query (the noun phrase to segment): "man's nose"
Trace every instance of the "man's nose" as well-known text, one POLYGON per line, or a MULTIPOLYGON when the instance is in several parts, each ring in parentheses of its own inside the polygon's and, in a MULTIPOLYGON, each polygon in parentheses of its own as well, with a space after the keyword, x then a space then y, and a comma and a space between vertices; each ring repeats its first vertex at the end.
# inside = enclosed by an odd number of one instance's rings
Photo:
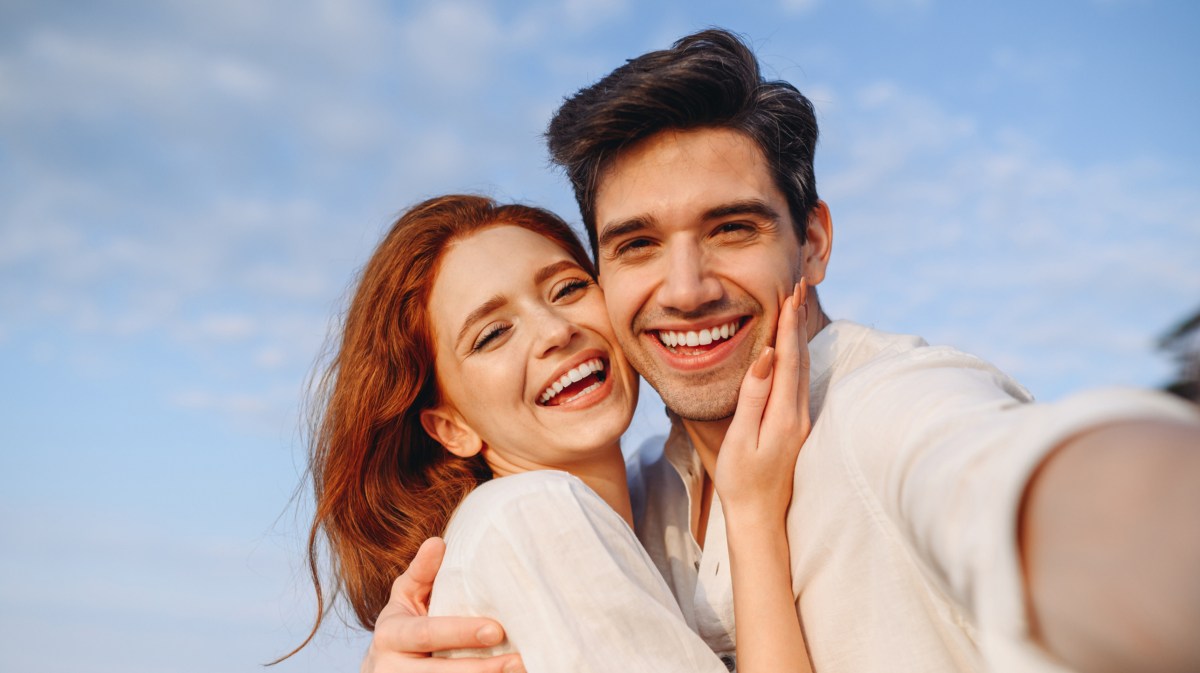
POLYGON ((657 293, 658 302, 664 307, 686 312, 693 311, 709 303, 720 299, 724 291, 718 278, 710 272, 701 250, 696 245, 677 245, 666 254, 664 274, 657 293))

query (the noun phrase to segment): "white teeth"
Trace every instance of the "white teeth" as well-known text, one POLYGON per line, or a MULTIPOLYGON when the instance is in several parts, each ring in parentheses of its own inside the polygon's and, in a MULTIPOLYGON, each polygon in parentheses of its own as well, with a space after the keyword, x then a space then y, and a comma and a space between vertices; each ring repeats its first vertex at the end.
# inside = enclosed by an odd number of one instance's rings
POLYGON ((722 325, 697 331, 689 331, 685 332, 660 330, 657 334, 660 342, 671 348, 682 346, 692 347, 710 344, 717 341, 730 338, 738 332, 738 321, 736 320, 722 325))
MULTIPOLYGON (((604 362, 598 358, 587 361, 568 371, 546 388, 539 397, 539 402, 544 404, 555 397, 571 384, 580 381, 594 372, 604 371, 604 362)), ((572 399, 595 389, 601 384, 597 382, 589 386, 572 397, 572 399)))

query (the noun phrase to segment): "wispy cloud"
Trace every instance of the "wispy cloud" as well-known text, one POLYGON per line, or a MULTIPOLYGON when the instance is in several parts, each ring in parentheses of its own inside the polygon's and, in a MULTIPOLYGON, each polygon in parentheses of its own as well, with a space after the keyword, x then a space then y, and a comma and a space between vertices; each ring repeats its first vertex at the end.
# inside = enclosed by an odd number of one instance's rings
POLYGON ((1011 367, 1016 375, 1056 395, 1074 387, 1104 382, 1151 383, 1146 370, 1154 336, 1190 307, 1200 289, 1200 201, 1177 168, 1143 159, 1080 166, 1048 153, 1033 140, 1004 127, 988 127, 888 82, 863 88, 842 108, 829 138, 835 166, 822 180, 823 195, 833 204, 838 233, 829 292, 846 297, 853 316, 924 333, 982 353, 1011 367), (1044 354, 1031 362, 1029 353, 1044 354))

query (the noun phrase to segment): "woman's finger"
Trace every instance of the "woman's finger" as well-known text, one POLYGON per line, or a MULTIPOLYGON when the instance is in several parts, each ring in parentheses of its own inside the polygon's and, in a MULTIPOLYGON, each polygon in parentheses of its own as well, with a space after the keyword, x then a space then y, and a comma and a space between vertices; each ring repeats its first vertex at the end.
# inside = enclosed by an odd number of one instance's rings
POLYGON ((808 289, 806 279, 802 277, 800 282, 799 293, 799 299, 801 306, 798 314, 797 339, 799 361, 797 387, 797 413, 800 419, 805 439, 811 429, 810 410, 809 402, 810 398, 811 364, 807 333, 808 313, 807 295, 808 289))
POLYGON ((751 446, 757 446, 759 435, 759 429, 771 390, 774 373, 775 348, 768 347, 763 350, 744 376, 740 389, 737 406, 726 435, 726 440, 722 446, 722 452, 733 442, 751 446))
POLYGON ((773 380, 768 403, 763 415, 761 436, 774 436, 773 444, 788 440, 786 436, 794 433, 796 423, 799 419, 799 409, 801 400, 800 381, 802 362, 801 350, 805 344, 803 323, 799 318, 803 303, 800 298, 806 291, 806 285, 803 279, 793 287, 793 293, 781 303, 776 336, 776 372, 773 380))

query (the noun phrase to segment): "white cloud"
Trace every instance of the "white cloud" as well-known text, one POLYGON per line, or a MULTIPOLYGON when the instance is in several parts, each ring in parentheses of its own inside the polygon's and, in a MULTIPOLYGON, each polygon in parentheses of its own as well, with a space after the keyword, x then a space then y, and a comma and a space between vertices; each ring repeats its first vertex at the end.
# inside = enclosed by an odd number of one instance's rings
POLYGON ((870 321, 886 328, 913 330, 978 352, 1012 368, 1019 377, 1053 396, 1080 386, 1115 382, 1151 384, 1164 372, 1151 346, 1154 337, 1192 306, 1200 288, 1200 200, 1179 170, 1159 162, 1136 159, 1087 165, 1074 164, 1013 131, 989 127, 894 85, 877 85, 862 91, 830 121, 824 154, 834 167, 818 176, 824 198, 831 202, 836 222, 835 251, 825 292, 835 314, 870 321))
POLYGON ((249 316, 236 314, 217 314, 202 317, 198 322, 198 330, 204 336, 223 341, 239 341, 250 337, 258 331, 257 321, 249 316))
POLYGON ((994 71, 981 76, 985 86, 992 88, 1002 87, 1011 88, 1014 82, 1023 87, 1037 87, 1041 95, 1053 96, 1060 93, 1064 84, 1083 67, 1084 63, 1080 56, 1069 52, 1061 48, 1057 51, 1043 50, 1031 53, 1027 48, 1002 47, 992 52, 991 63, 994 71))
POLYGON ((606 22, 626 14, 630 6, 629 0, 562 0, 563 11, 570 25, 577 28, 594 28, 596 24, 606 22))
POLYGON ((905 11, 924 11, 933 6, 935 0, 868 0, 868 4, 877 9, 890 12, 905 11))
POLYGON ((422 5, 422 12, 409 17, 404 26, 403 43, 407 65, 419 73, 423 80, 441 83, 440 89, 469 97, 472 87, 491 77, 500 52, 523 36, 510 34, 488 3, 452 1, 422 5))
POLYGON ((796 14, 803 14, 808 13, 814 10, 821 4, 822 0, 780 0, 779 6, 784 12, 796 14))

